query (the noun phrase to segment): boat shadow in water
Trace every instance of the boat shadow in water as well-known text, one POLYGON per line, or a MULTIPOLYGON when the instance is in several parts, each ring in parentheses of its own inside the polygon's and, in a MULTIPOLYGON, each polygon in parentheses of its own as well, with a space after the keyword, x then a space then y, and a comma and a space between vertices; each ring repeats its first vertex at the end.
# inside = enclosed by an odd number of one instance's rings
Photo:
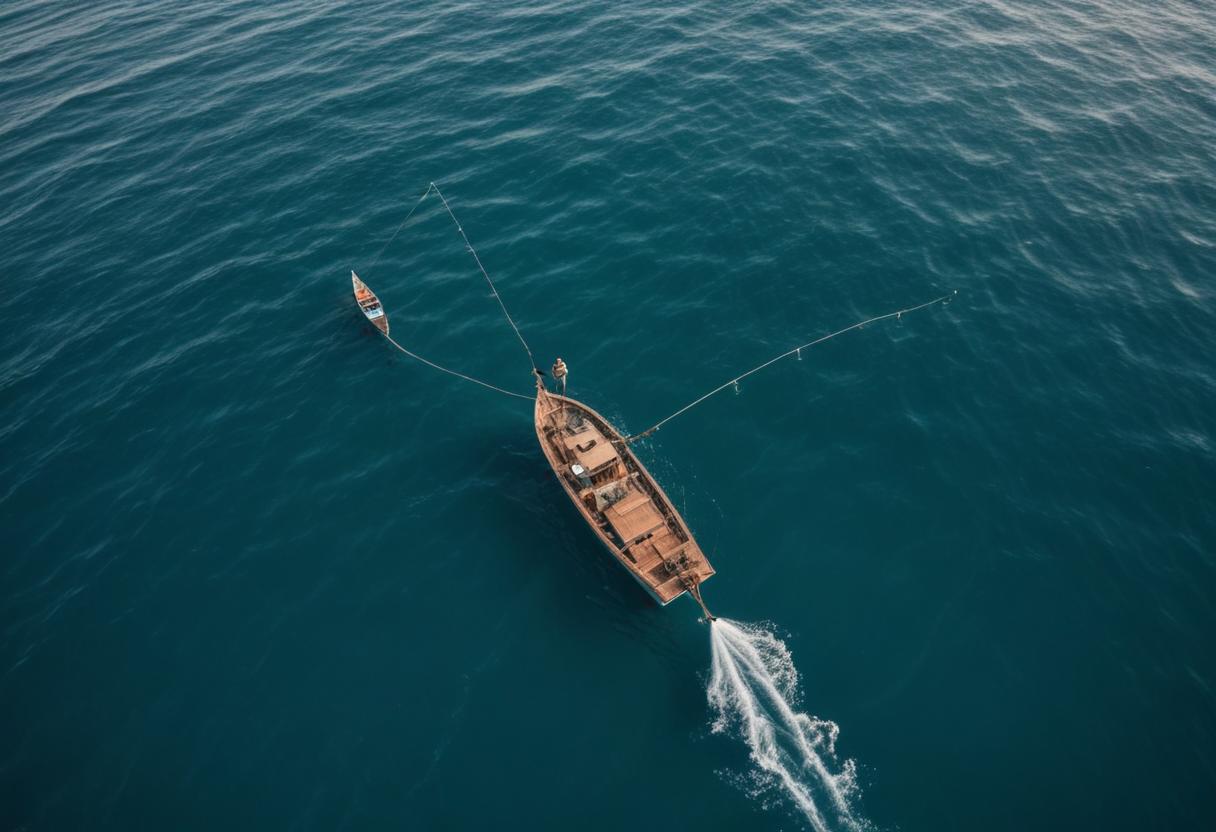
POLYGON ((609 615, 634 615, 640 611, 662 609, 607 554, 554 480, 552 471, 537 449, 534 439, 522 430, 518 436, 506 433, 485 446, 486 457, 491 459, 495 477, 513 485, 487 508, 505 535, 515 538, 521 514, 531 521, 521 526, 529 532, 518 548, 535 552, 536 560, 525 565, 533 569, 542 569, 550 576, 547 582, 559 587, 552 600, 557 602, 571 597, 579 602, 569 607, 586 620, 585 602, 590 602, 609 615))

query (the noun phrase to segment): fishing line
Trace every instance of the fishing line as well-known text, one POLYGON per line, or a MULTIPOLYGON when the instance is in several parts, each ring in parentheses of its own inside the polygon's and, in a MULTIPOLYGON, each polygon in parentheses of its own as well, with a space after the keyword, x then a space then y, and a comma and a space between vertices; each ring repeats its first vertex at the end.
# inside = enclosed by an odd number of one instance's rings
POLYGON ((421 204, 435 187, 433 182, 431 183, 415 205, 407 215, 390 238, 382 247, 372 262, 371 266, 368 271, 372 272, 386 249, 392 243, 421 204))
POLYGON ((430 186, 440 198, 447 212, 456 226, 465 243, 467 249, 472 255, 485 279, 489 285, 505 316, 518 338, 528 356, 534 375, 540 375, 531 350, 497 290, 494 284, 483 265, 478 255, 451 209, 446 199, 436 184, 432 182, 430 186))
POLYGON ((731 379, 666 417, 644 431, 627 437, 623 440, 626 444, 650 435, 668 422, 718 393, 732 386, 737 386, 738 382, 782 359, 796 354, 800 356, 801 351, 868 324, 912 312, 937 304, 949 301, 958 291, 954 290, 951 294, 911 307, 869 318, 789 350, 731 379))

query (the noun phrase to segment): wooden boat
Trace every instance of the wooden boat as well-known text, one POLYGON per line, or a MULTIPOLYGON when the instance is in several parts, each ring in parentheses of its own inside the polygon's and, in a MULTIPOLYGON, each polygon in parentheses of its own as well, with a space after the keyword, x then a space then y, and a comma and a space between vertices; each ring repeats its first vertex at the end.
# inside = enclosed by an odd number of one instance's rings
MULTIPOLYGON (((652 434, 668 422, 730 387, 784 358, 801 355, 803 350, 873 323, 936 305, 948 303, 958 291, 918 305, 872 317, 790 349, 723 383, 633 437, 624 437, 595 410, 565 395, 568 369, 559 357, 553 366, 553 376, 562 394, 548 392, 528 344, 442 192, 432 181, 401 227, 433 190, 437 194, 529 358, 537 383, 534 413, 535 428, 543 453, 568 496, 603 545, 655 600, 664 606, 684 593, 692 596, 709 621, 715 620, 701 597, 700 584, 716 573, 683 520, 656 481, 629 448, 630 441, 652 434)), ((378 299, 352 269, 351 275, 356 300, 366 316, 395 347, 406 355, 437 370, 512 397, 530 398, 430 361, 405 349, 389 336, 388 319, 378 299)))
POLYGON ((368 319, 385 335, 389 335, 389 326, 388 319, 383 307, 378 298, 360 279, 352 269, 351 276, 355 298, 360 308, 368 319))
POLYGON ((699 584, 715 573, 680 514, 616 429, 599 413, 574 399, 548 392, 538 377, 535 407, 535 427, 542 450, 564 490, 601 542, 613 556, 657 602, 664 606, 687 591, 698 602, 709 619, 713 618, 700 599, 699 584))

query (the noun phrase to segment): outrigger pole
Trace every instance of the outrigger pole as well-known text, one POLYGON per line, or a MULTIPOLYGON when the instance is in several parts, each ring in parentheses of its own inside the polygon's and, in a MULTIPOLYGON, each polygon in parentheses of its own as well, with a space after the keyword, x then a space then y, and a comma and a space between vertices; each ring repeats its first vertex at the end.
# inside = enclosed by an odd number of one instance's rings
POLYGON ((663 425, 727 388, 737 385, 739 381, 771 365, 784 358, 795 355, 801 356, 802 351, 850 331, 861 328, 868 324, 893 317, 900 318, 904 314, 916 311, 937 304, 948 303, 957 293, 956 289, 949 294, 915 306, 869 318, 789 350, 731 379, 688 404, 641 432, 624 438, 623 443, 628 444, 649 436, 660 429, 663 425))

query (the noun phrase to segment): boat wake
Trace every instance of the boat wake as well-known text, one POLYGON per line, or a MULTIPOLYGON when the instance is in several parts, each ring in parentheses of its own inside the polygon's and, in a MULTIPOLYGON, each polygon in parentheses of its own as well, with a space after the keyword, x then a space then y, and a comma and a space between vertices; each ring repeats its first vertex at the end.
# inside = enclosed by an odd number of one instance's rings
POLYGON ((816 832, 839 829, 861 832, 871 826, 855 814, 851 804, 857 793, 855 764, 851 759, 839 764, 834 749, 838 726, 796 710, 798 675, 787 646, 768 629, 718 618, 711 626, 712 664, 707 696, 715 714, 712 731, 738 735, 748 744, 755 769, 748 776, 756 785, 755 794, 766 797, 777 795, 790 799, 816 832))

